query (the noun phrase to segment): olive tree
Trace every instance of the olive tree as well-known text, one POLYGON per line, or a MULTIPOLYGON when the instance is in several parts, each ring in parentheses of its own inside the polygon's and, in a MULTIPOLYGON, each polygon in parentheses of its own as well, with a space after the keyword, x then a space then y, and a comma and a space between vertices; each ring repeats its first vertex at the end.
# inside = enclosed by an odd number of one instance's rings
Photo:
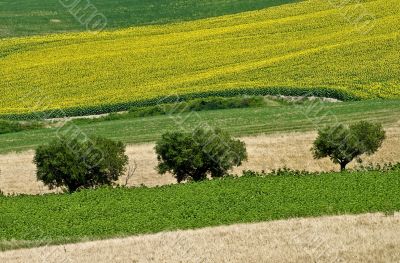
POLYGON ((62 187, 71 193, 82 188, 91 188, 103 185, 110 185, 120 177, 125 172, 128 158, 125 154, 125 144, 98 137, 81 141, 64 137, 55 140, 48 145, 41 146, 37 148, 34 158, 34 162, 37 167, 37 179, 42 182, 51 189, 58 187, 62 187))
POLYGON ((190 134, 178 132, 167 133, 163 135, 161 139, 156 143, 155 150, 157 154, 158 164, 157 169, 160 174, 164 174, 168 172, 172 173, 179 182, 189 179, 196 181, 205 180, 209 174, 212 178, 221 177, 227 174, 228 170, 235 166, 240 166, 244 160, 247 160, 247 154, 245 144, 239 140, 234 139, 227 133, 219 129, 207 129, 199 128, 190 134))
POLYGON ((359 157, 364 154, 371 155, 377 151, 381 146, 385 138, 385 132, 381 124, 375 124, 364 121, 348 126, 341 124, 334 126, 329 126, 318 131, 318 136, 313 145, 312 150, 315 159, 319 159, 329 157, 335 164, 339 164, 341 171, 345 170, 347 165, 354 159, 359 157))

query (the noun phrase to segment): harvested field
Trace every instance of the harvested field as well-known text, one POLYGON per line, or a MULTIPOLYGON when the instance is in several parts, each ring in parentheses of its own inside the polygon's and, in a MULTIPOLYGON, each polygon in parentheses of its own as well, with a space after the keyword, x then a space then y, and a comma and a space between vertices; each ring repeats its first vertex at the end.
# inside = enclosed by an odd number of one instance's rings
MULTIPOLYGON (((286 133, 271 135, 262 135, 254 137, 244 137, 242 138, 246 143, 249 155, 249 161, 245 163, 240 167, 235 169, 233 173, 241 174, 241 171, 249 169, 257 171, 277 169, 285 166, 289 168, 295 169, 315 171, 323 171, 338 170, 338 166, 331 163, 330 159, 314 160, 310 151, 309 151, 316 136, 316 132, 308 132, 306 133, 286 133)), ((35 167, 32 162, 34 151, 28 151, 21 153, 16 153, 0 155, 0 167, 1 171, 0 182, 0 189, 6 193, 16 193, 37 194, 51 192, 45 187, 36 181, 35 174, 35 167)), ((127 153, 129 157, 131 167, 136 163, 136 170, 129 182, 130 186, 143 184, 149 186, 163 185, 177 182, 172 176, 168 175, 160 176, 154 169, 157 163, 156 157, 153 148, 155 144, 140 144, 127 146, 127 153)), ((387 128, 387 139, 384 143, 383 147, 373 156, 364 158, 365 163, 371 162, 376 163, 400 162, 400 127, 387 128)), ((121 178, 120 184, 124 184, 125 178, 121 178)), ((350 168, 357 164, 352 163, 350 168)))
POLYGON ((0 262, 131 262, 374 262, 400 262, 400 213, 388 216, 381 214, 368 214, 352 216, 339 216, 315 218, 283 220, 262 223, 234 225, 183 231, 169 232, 124 238, 58 246, 50 246, 38 248, 9 251, 0 253, 0 262))

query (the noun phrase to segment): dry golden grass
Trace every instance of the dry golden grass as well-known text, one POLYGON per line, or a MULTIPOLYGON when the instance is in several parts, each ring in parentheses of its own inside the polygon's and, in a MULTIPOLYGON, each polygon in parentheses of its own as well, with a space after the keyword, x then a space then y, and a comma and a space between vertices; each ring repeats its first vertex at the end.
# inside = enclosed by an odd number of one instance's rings
POLYGON ((342 262, 369 262, 373 263, 386 262, 400 262, 400 213, 389 216, 378 214, 365 214, 353 216, 341 216, 301 219, 284 220, 252 224, 246 224, 216 227, 192 230, 169 232, 124 238, 74 244, 9 251, 0 253, 0 262, 131 262, 327 262, 331 263, 342 262))
POLYGON ((35 194, 49 192, 49 190, 41 183, 36 181, 35 170, 35 166, 32 161, 33 159, 34 151, 28 151, 21 153, 13 153, 4 155, 0 155, 0 189, 5 193, 18 193, 35 194))
MULTIPOLYGON (((259 171, 263 170, 268 171, 275 169, 281 168, 285 166, 289 168, 294 169, 313 171, 339 171, 339 166, 334 164, 327 158, 319 160, 314 159, 310 150, 317 135, 315 132, 309 132, 305 133, 289 133, 265 136, 249 137, 242 138, 246 143, 249 156, 248 161, 242 166, 233 170, 238 174, 244 169, 249 169, 259 171)), ((400 162, 400 128, 396 127, 386 128, 387 137, 381 149, 375 154, 371 156, 363 156, 364 165, 370 162, 377 163, 400 162)), ((348 168, 354 168, 358 163, 352 162, 348 168)))
MULTIPOLYGON (((285 133, 273 135, 262 135, 254 137, 246 137, 242 138, 246 143, 249 155, 249 161, 243 164, 241 167, 234 169, 233 173, 240 174, 244 170, 267 171, 284 167, 295 169, 314 171, 323 171, 338 170, 338 166, 331 163, 330 159, 314 160, 310 151, 313 142, 316 137, 316 132, 308 132, 306 133, 285 133)), ((24 153, 0 155, 0 167, 1 171, 0 182, 0 189, 6 193, 24 193, 31 194, 46 193, 50 191, 41 184, 35 181, 35 167, 32 163, 34 151, 29 151, 24 153)), ((129 182, 129 186, 136 186, 142 184, 149 186, 163 185, 177 182, 171 175, 160 176, 154 169, 157 163, 156 157, 153 148, 155 144, 141 144, 127 146, 127 151, 132 167, 135 161, 138 168, 129 182)), ((379 163, 396 162, 400 162, 400 124, 399 127, 386 128, 388 137, 384 143, 383 147, 373 156, 363 158, 366 162, 379 163)), ((126 178, 121 178, 119 183, 123 184, 126 178)), ((356 163, 352 163, 349 167, 354 167, 356 163)))

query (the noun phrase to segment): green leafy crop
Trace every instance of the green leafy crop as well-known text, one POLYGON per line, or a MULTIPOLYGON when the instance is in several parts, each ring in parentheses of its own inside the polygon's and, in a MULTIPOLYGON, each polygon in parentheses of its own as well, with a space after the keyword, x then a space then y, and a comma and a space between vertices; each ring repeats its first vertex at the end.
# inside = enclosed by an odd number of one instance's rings
POLYGON ((150 188, 128 188, 85 190, 72 194, 56 194, 41 196, 26 196, 0 197, 0 248, 4 250, 24 246, 23 240, 31 241, 31 245, 43 244, 44 240, 48 243, 62 243, 83 240, 149 233, 178 229, 187 229, 228 224, 263 221, 297 217, 308 217, 326 215, 368 213, 366 212, 391 212, 400 210, 400 171, 384 172, 331 173, 320 175, 245 176, 238 178, 227 178, 201 182, 150 188), (11 246, 9 240, 16 240, 11 246))

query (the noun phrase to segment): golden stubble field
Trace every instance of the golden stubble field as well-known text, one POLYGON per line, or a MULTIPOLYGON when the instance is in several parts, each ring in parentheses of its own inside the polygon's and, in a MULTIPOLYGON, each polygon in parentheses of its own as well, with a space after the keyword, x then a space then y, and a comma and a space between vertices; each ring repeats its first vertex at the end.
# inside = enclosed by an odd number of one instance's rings
MULTIPOLYGON (((249 155, 249 160, 240 167, 234 169, 232 173, 239 174, 244 170, 267 171, 275 169, 286 167, 294 169, 314 171, 323 171, 338 170, 338 166, 331 163, 330 159, 314 160, 310 151, 313 142, 316 137, 316 132, 307 132, 305 133, 282 133, 271 135, 261 135, 253 137, 244 137, 240 139, 245 141, 249 155)), ((36 181, 34 164, 32 163, 34 151, 28 151, 21 153, 13 153, 0 155, 0 189, 5 193, 15 193, 38 194, 51 192, 46 187, 36 181)), ((176 180, 170 175, 158 175, 154 168, 157 163, 156 156, 153 149, 155 144, 140 144, 127 146, 127 154, 130 160, 130 166, 133 167, 136 162, 136 170, 129 182, 128 186, 137 186, 143 184, 147 186, 153 186, 176 183, 176 180)), ((385 141, 381 149, 373 156, 363 158, 365 163, 377 163, 400 162, 400 126, 386 128, 388 138, 385 141)), ((118 182, 122 185, 125 181, 124 177, 118 182)), ((349 167, 353 167, 357 164, 353 163, 349 167)))
POLYGON ((396 213, 393 215, 373 214, 337 216, 314 218, 293 219, 250 224, 243 224, 227 226, 212 227, 201 229, 169 232, 115 239, 46 247, 9 251, 0 253, 0 262, 99 262, 205 262, 330 262, 364 262, 376 263, 383 262, 400 262, 400 214, 396 213))

